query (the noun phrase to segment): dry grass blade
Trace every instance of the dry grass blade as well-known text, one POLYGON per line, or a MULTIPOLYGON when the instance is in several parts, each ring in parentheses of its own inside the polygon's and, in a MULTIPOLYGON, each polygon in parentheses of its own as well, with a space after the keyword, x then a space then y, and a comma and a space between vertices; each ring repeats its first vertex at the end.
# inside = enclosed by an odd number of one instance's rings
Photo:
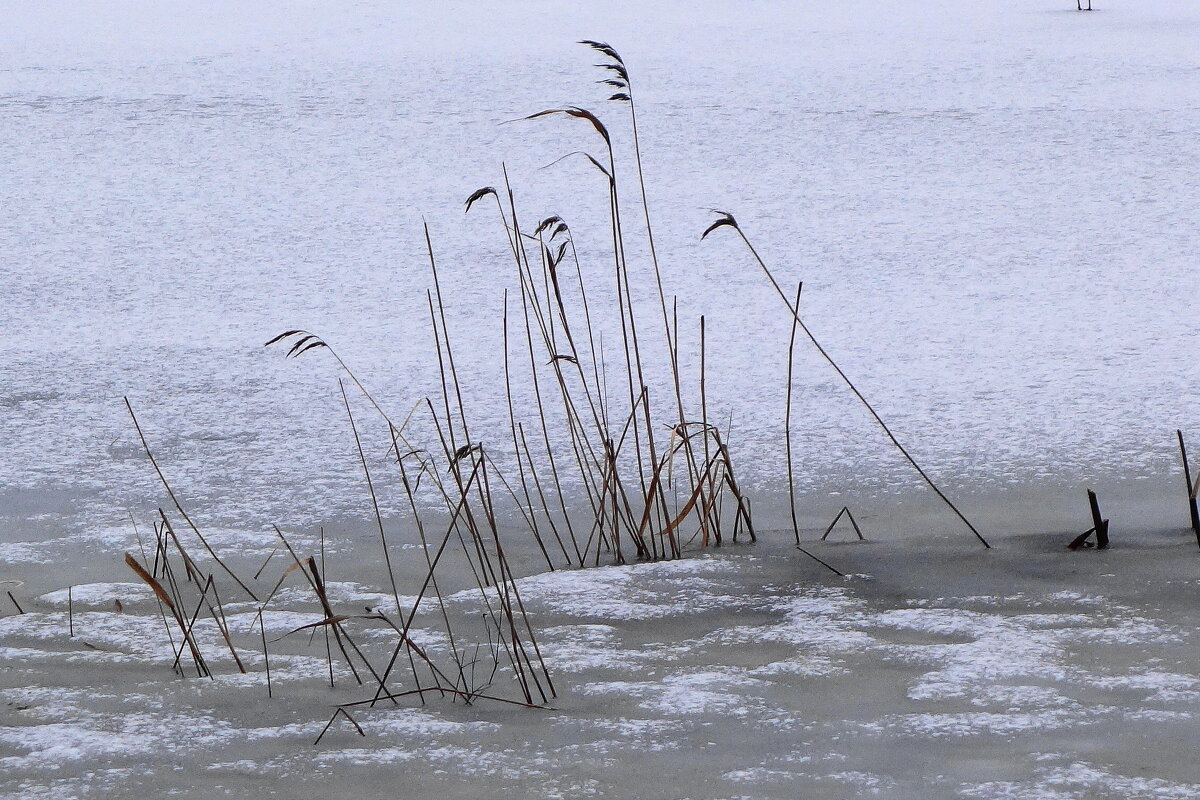
POLYGON ((552 262, 552 266, 555 267, 563 261, 568 247, 571 243, 568 241, 564 241, 559 246, 555 254, 552 262))
POLYGON ((318 628, 324 626, 336 625, 353 618, 369 618, 367 617, 355 617, 351 615, 336 615, 316 622, 297 627, 273 641, 281 641, 291 635, 304 630, 308 630, 318 628))
POLYGON ((307 334, 294 341, 285 356, 286 357, 291 357, 304 347, 305 344, 311 341, 319 339, 315 334, 307 334))
MULTIPOLYGON (((610 184, 613 182, 613 176, 611 171, 600 163, 595 157, 585 151, 572 151, 557 158, 540 168, 547 169, 573 156, 579 155, 585 158, 599 171, 607 178, 610 184)), ((560 224, 556 231, 560 229, 566 230, 565 224, 560 224)))
MULTIPOLYGON (((339 387, 365 478, 380 537, 380 541, 385 563, 397 608, 400 604, 395 572, 393 568, 382 516, 370 471, 362 444, 343 382, 339 378, 339 387)), ((324 564, 323 545, 323 528, 322 531, 322 565, 324 564)))
POLYGON ((257 614, 259 625, 262 644, 263 655, 269 699, 273 697, 273 692, 270 669, 270 664, 265 629, 265 624, 263 621, 263 608, 260 607, 257 614))
POLYGON ((267 341, 263 346, 266 347, 270 346, 284 339, 305 332, 299 329, 293 329, 284 332, 267 341))
POLYGON ((144 450, 160 480, 177 509, 209 554, 217 563, 242 589, 253 600, 257 603, 257 598, 247 585, 234 573, 216 553, 183 508, 178 498, 167 481, 150 448, 127 396, 124 401, 144 450))
POLYGON ((530 120, 549 115, 562 114, 588 121, 611 148, 611 138, 607 129, 595 115, 584 109, 572 106, 561 108, 544 110, 527 116, 523 119, 530 120))
MULTIPOLYGON (((793 391, 794 348, 797 328, 796 319, 793 318, 789 340, 787 355, 787 369, 784 424, 785 458, 786 456, 789 508, 796 546, 800 546, 800 534, 797 516, 795 482, 791 430, 792 395, 793 391)), ((798 310, 804 282, 798 282, 795 306, 798 310)))
POLYGON ((277 547, 273 549, 260 567, 252 577, 253 580, 257 580, 278 551, 277 547))
POLYGON ((156 595, 160 601, 164 603, 170 610, 175 611, 175 605, 172 599, 159 582, 146 571, 136 560, 130 553, 125 553, 124 559, 126 564, 149 586, 156 595))
POLYGON ((304 347, 293 354, 288 354, 294 358, 299 357, 305 353, 318 348, 326 348, 329 346, 323 341, 318 340, 311 342, 304 347))

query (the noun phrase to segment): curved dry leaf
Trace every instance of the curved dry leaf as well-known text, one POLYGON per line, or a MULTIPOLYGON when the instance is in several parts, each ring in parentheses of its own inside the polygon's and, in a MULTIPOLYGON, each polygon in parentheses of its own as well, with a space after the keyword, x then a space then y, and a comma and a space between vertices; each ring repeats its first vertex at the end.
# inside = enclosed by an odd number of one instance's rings
POLYGON ((315 335, 311 334, 307 334, 296 341, 289 350, 285 357, 292 357, 309 341, 317 339, 315 335))
POLYGON ((598 133, 600 134, 607 144, 611 145, 611 138, 607 129, 599 119, 592 113, 584 109, 572 106, 556 109, 549 109, 534 113, 523 119, 529 120, 544 116, 555 114, 564 114, 589 121, 598 133))
POLYGON ((132 555, 128 551, 125 555, 125 562, 152 590, 159 599, 169 608, 174 610, 175 606, 170 597, 158 581, 150 575, 148 571, 140 565, 132 555))
POLYGON ((725 212, 718 212, 721 216, 707 228, 701 235, 702 240, 712 232, 718 228, 725 226, 729 226, 741 231, 732 215, 725 212))
POLYGON ((399 456, 397 461, 402 461, 407 458, 415 456, 421 461, 420 455, 429 451, 421 449, 413 449, 399 456))
POLYGON ((613 179, 611 174, 608 169, 601 165, 599 161, 589 154, 584 154, 593 165, 608 178, 611 184, 613 179))
POLYGON ((574 151, 556 159, 540 169, 546 169, 574 155, 581 155, 585 157, 612 182, 612 176, 607 168, 601 165, 599 161, 585 151, 574 151))
POLYGON ((304 333, 304 331, 300 329, 292 329, 284 332, 272 338, 263 345, 265 347, 269 346, 289 337, 300 333, 304 333))
POLYGON ((344 615, 335 615, 310 624, 303 625, 292 630, 273 641, 277 642, 291 635, 304 630, 330 625, 336 625, 351 618, 350 616, 344 615))
POLYGON ((568 107, 565 112, 578 118, 589 121, 606 142, 611 144, 611 139, 608 130, 596 116, 587 110, 577 107, 568 107))
POLYGON ((310 350, 322 347, 326 347, 328 346, 325 342, 318 340, 307 345, 303 349, 296 353, 294 357, 299 357, 310 350))

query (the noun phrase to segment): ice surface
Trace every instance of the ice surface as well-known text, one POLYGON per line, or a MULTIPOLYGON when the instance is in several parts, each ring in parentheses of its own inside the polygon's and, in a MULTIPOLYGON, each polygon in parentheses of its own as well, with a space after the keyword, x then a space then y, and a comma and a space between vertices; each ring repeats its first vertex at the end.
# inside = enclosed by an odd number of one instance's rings
MULTIPOLYGON (((1200 701, 1192 563, 1127 531, 1183 524, 1173 429, 1194 423, 1199 402, 1200 244, 1200 7, 1185 0, 1096 0, 1098 11, 1077 15, 1066 0, 852 3, 443 3, 47 2, 0 2, 0 496, 0 581, 21 580, 22 615, 0 600, 0 796, 17 798, 337 796, 351 782, 357 796, 479 797, 482 784, 514 797, 779 797, 1179 798, 1200 795, 1192 743, 1200 701), (901 513, 929 497, 812 349, 802 346, 796 375, 798 482, 805 514, 828 519, 843 504, 861 507, 870 543, 820 551, 864 579, 831 580, 779 542, 684 561, 523 576, 520 587, 561 692, 552 713, 433 703, 359 712, 367 740, 342 721, 312 750, 334 704, 359 697, 343 664, 329 690, 324 636, 287 633, 324 615, 296 577, 264 615, 276 698, 268 703, 253 603, 226 598, 247 675, 234 670, 211 619, 195 629, 220 666, 213 681, 173 676, 174 652, 152 595, 120 565, 170 499, 155 479, 120 400, 128 394, 170 481, 220 555, 259 566, 278 545, 276 522, 301 553, 329 553, 331 602, 347 614, 400 611, 381 572, 365 482, 326 354, 290 361, 260 344, 285 329, 304 326, 328 338, 396 417, 437 386, 423 297, 429 279, 420 221, 430 222, 473 426, 504 430, 498 353, 502 291, 513 287, 496 219, 460 208, 466 195, 509 170, 526 220, 557 212, 571 222, 597 303, 611 295, 602 188, 576 164, 540 167, 593 141, 570 124, 510 123, 530 111, 570 102, 597 108, 613 128, 624 182, 631 178, 625 108, 604 103, 579 37, 610 39, 633 68, 652 211, 668 294, 679 294, 684 379, 697 380, 696 317, 706 314, 708 390, 713 418, 733 419, 732 450, 759 519, 784 519, 781 420, 787 320, 766 282, 731 237, 697 241, 715 206, 732 211, 787 285, 804 280, 804 318, 930 471, 1008 530, 1052 532, 1082 517, 1084 484, 1122 484, 1133 505, 1110 504, 1123 549, 1080 562, 1025 540, 982 565, 953 547, 928 558, 889 543, 926 532, 901 513)), ((424 568, 398 490, 381 482, 378 496, 404 577, 398 605, 407 609, 424 568)), ((385 435, 356 396, 371 470, 388 470, 385 435)), ((625 221, 635 282, 649 285, 636 207, 625 221)), ((449 646, 428 599, 412 638, 431 649, 449 646)), ((386 654, 392 634, 358 621, 364 646, 386 654)), ((479 594, 447 587, 448 608, 473 610, 479 594)), ((636 299, 650 319, 656 297, 636 299)))
MULTIPOLYGON (((321 638, 281 637, 292 626, 318 619, 312 599, 298 594, 267 615, 275 699, 266 700, 264 673, 251 611, 228 616, 249 672, 241 676, 219 652, 220 638, 213 627, 196 631, 218 673, 214 680, 175 678, 155 605, 122 583, 78 587, 82 603, 97 610, 76 610, 76 639, 67 639, 60 591, 45 595, 25 614, 0 619, 7 671, 0 744, 8 792, 57 787, 67 796, 130 796, 162 785, 164 764, 179 764, 205 786, 248 797, 350 783, 367 796, 384 796, 399 784, 416 796, 471 796, 482 782, 539 797, 629 794, 639 784, 620 770, 630 764, 665 775, 672 788, 639 797, 822 796, 959 797, 1182 797, 1197 782, 1189 760, 1173 759, 1200 712, 1200 675, 1195 672, 1192 607, 1155 608, 1144 580, 1108 583, 1115 596, 1092 591, 1040 590, 1038 573, 1063 561, 1061 554, 1023 550, 989 555, 989 568, 964 581, 976 555, 940 545, 915 554, 899 544, 832 552, 879 577, 871 581, 824 578, 787 547, 769 543, 676 562, 548 573, 522 578, 517 583, 559 688, 554 711, 531 711, 429 698, 425 705, 355 709, 368 738, 337 721, 314 754, 310 745, 325 725, 331 703, 361 698, 345 665, 337 664, 338 690, 321 688, 326 666, 321 638), (935 563, 947 571, 940 588, 974 592, 896 596, 894 586, 920 586, 935 563), (103 768, 126 771, 94 789, 86 776, 103 768), (1131 759, 1150 759, 1158 774, 1134 773, 1131 759), (108 609, 112 596, 129 597, 124 613, 108 609), (936 779, 915 766, 935 762, 936 779)), ((1165 550, 1123 552, 1128 569, 1157 573, 1167 584, 1186 577, 1189 567, 1165 550)), ((350 583, 339 587, 335 611, 351 610, 368 591, 350 583)), ((433 612, 414 634, 427 649, 447 646, 429 627, 433 612)), ((1076 584, 1103 580, 1104 564, 1086 560, 1076 584)), ((384 654, 391 645, 354 630, 369 651, 384 654)), ((448 597, 447 608, 469 612, 477 596, 448 597)))
MULTIPOLYGON (((535 169, 592 141, 569 124, 497 124, 567 100, 600 109, 625 153, 624 107, 602 102, 580 35, 612 39, 635 70, 652 206, 668 292, 680 295, 686 375, 695 379, 695 315, 708 315, 710 397, 715 418, 735 412, 733 445, 749 485, 771 497, 780 490, 780 428, 787 321, 767 283, 729 238, 697 242, 712 206, 733 210, 786 284, 804 279, 806 320, 918 456, 955 491, 994 492, 1043 482, 1164 475, 1175 467, 1171 430, 1194 416, 1198 398, 1196 231, 1200 231, 1194 3, 1113 1, 1085 18, 1061 0, 1019 0, 998 5, 898 2, 881 7, 757 4, 751 14, 714 3, 609 4, 603 11, 516 0, 493 14, 462 5, 355 3, 345 14, 319 5, 109 2, 99 9, 64 1, 7 7, 0 43, 0 157, 6 165, 0 230, 5 424, 0 429, 0 479, 39 511, 70 524, 123 525, 126 508, 149 509, 162 499, 120 401, 129 394, 176 488, 209 519, 250 530, 361 513, 367 498, 328 358, 290 362, 258 345, 285 328, 308 327, 328 338, 399 417, 436 381, 422 304, 429 280, 419 221, 429 220, 446 279, 448 312, 477 427, 502 422, 494 346, 507 267, 494 219, 461 213, 461 199, 508 166, 528 219, 556 211, 572 222, 599 302, 606 288, 603 207, 578 168, 535 169)), ((801 491, 902 492, 917 484, 820 358, 803 347, 797 379, 801 491)), ((632 207, 630 251, 639 272, 646 267, 632 207)))

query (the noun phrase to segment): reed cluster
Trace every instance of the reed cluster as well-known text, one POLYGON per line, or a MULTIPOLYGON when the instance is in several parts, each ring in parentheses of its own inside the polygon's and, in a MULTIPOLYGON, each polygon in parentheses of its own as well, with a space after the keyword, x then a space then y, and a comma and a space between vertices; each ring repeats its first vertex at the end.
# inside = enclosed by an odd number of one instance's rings
POLYGON ((460 499, 466 505, 459 524, 466 540, 497 513, 492 498, 502 497, 532 537, 548 569, 680 557, 689 546, 706 547, 755 535, 749 500, 742 491, 724 431, 710 418, 704 370, 704 318, 698 320, 701 373, 686 380, 680 371, 678 304, 664 289, 642 167, 635 101, 629 73, 618 52, 604 42, 584 41, 603 59, 601 83, 615 89, 609 100, 628 107, 640 214, 644 220, 648 269, 632 269, 613 136, 596 113, 572 106, 531 113, 526 120, 561 117, 585 121, 596 136, 600 155, 580 153, 604 178, 610 239, 607 255, 613 308, 596 308, 596 275, 586 275, 569 224, 557 214, 525 226, 506 170, 500 187, 482 187, 466 197, 466 212, 492 207, 510 259, 513 291, 505 290, 500 321, 508 430, 478 430, 470 424, 463 399, 473 391, 461 381, 446 317, 442 283, 428 225, 424 234, 431 280, 426 300, 440 383, 439 395, 419 399, 407 417, 397 423, 323 337, 304 330, 288 330, 266 344, 287 346, 290 358, 321 348, 332 355, 349 380, 366 397, 389 432, 395 466, 416 526, 421 529, 423 509, 414 488, 422 482, 432 487, 439 511, 453 515, 460 499), (607 347, 595 321, 601 314, 618 322, 619 341, 607 347), (517 415, 514 396, 519 391, 534 398, 530 415, 517 415), (654 295, 657 320, 641 320, 642 296, 654 295), (651 397, 650 385, 671 386, 669 397, 651 397), (655 365, 664 365, 668 375, 652 376, 655 365), (478 462, 479 476, 468 478, 478 462))
POLYGON ((352 710, 435 695, 469 703, 482 699, 530 706, 547 704, 556 693, 507 556, 505 537, 514 534, 499 518, 510 508, 549 570, 681 557, 687 549, 755 537, 750 505, 739 485, 726 437, 710 416, 704 371, 705 320, 698 320, 701 373, 688 382, 680 375, 678 307, 663 288, 642 171, 633 95, 625 65, 615 50, 598 42, 587 44, 605 58, 603 82, 618 90, 611 100, 628 105, 635 144, 637 182, 660 318, 651 324, 637 317, 637 298, 644 287, 631 274, 615 155, 609 131, 594 113, 573 107, 538 112, 528 119, 562 116, 588 121, 603 145, 603 158, 585 156, 606 178, 613 308, 598 309, 588 295, 597 278, 586 274, 568 223, 555 215, 525 227, 506 169, 502 188, 484 187, 466 198, 466 211, 492 204, 511 259, 514 291, 505 290, 501 320, 507 430, 479 430, 471 423, 464 398, 473 391, 461 378, 432 237, 424 228, 430 280, 426 303, 440 390, 415 401, 401 420, 365 385, 326 338, 305 330, 288 330, 266 342, 293 358, 320 351, 334 360, 344 374, 339 388, 368 493, 394 609, 348 615, 331 601, 323 553, 302 555, 275 525, 279 545, 250 578, 219 556, 173 491, 128 400, 127 408, 142 445, 174 508, 159 509, 151 545, 125 562, 153 591, 173 654, 173 670, 211 678, 220 651, 240 672, 259 663, 273 697, 267 622, 287 581, 306 587, 317 619, 284 635, 323 633, 328 681, 344 673, 370 692, 364 699, 338 705, 326 728, 343 718, 361 732, 352 710), (385 480, 400 486, 407 516, 419 541, 424 580, 402 595, 394 551, 396 547, 377 494, 385 480), (260 657, 246 658, 251 632, 231 631, 217 585, 228 585, 254 605, 260 657), (469 575, 480 601, 472 623, 442 594, 448 571, 456 582, 469 575), (389 452, 386 472, 366 453, 363 432, 380 424, 386 429, 389 452), (410 634, 420 611, 435 620, 445 646, 421 647, 410 634), (650 394, 652 364, 667 364, 672 395, 660 402, 650 394), (601 312, 619 319, 619 342, 608 350, 594 320, 601 312), (209 557, 193 558, 174 526, 182 523, 209 557), (355 417, 349 391, 361 393, 375 413, 370 419, 355 417), (517 391, 533 396, 533 406, 517 414, 517 391), (380 628, 390 631, 390 649, 378 648, 380 628), (376 629, 366 642, 361 635, 368 625, 376 629))
MULTIPOLYGON (((212 643, 227 651, 237 670, 247 671, 217 590, 224 583, 254 604, 268 694, 273 693, 265 618, 285 581, 303 582, 318 619, 287 634, 322 632, 329 683, 335 684, 335 663, 370 695, 338 706, 329 724, 342 717, 362 732, 351 710, 436 695, 468 703, 483 699, 528 706, 546 705, 556 694, 507 553, 514 527, 549 570, 678 558, 688 551, 756 537, 750 502, 742 490, 728 443, 729 430, 712 417, 706 372, 707 334, 703 315, 690 324, 699 357, 698 374, 681 374, 678 301, 664 287, 642 162, 635 96, 629 70, 617 51, 603 42, 584 42, 600 59, 601 83, 614 90, 608 100, 628 113, 636 201, 648 261, 632 265, 633 237, 622 222, 628 210, 610 130, 596 113, 574 106, 541 110, 525 120, 567 119, 585 122, 600 149, 579 154, 603 176, 609 237, 603 255, 581 260, 570 225, 556 214, 525 225, 506 168, 502 183, 477 189, 466 198, 465 212, 492 213, 512 266, 497 327, 503 350, 503 392, 508 425, 485 430, 471 421, 464 399, 488 390, 467 385, 457 364, 435 249, 427 224, 423 233, 431 286, 424 292, 439 386, 430 396, 404 399, 405 417, 392 416, 390 399, 375 396, 325 337, 296 328, 275 336, 264 346, 285 348, 288 359, 319 352, 337 362, 340 392, 367 491, 394 608, 353 615, 335 608, 329 594, 322 533, 320 554, 301 555, 277 526, 279 545, 250 578, 241 577, 217 553, 189 516, 161 470, 129 401, 126 405, 143 447, 175 509, 158 511, 151 549, 125 556, 128 566, 153 590, 180 675, 187 660, 198 676, 212 676, 212 643), (421 584, 402 596, 393 552, 396 537, 380 506, 378 491, 385 481, 400 489, 406 520, 419 542, 421 584), (442 594, 449 573, 453 582, 468 574, 480 602, 472 623, 442 594), (411 636, 419 611, 434 617, 445 646, 423 648, 411 636), (186 525, 215 566, 208 572, 188 553, 174 524, 186 525), (366 453, 363 432, 386 431, 386 470, 366 453), (354 416, 350 392, 360 393, 373 410, 368 419, 354 416), (197 620, 209 617, 219 638, 197 636, 197 620), (286 553, 282 569, 267 570, 278 553, 286 553), (667 396, 652 396, 650 386, 668 386, 667 396), (367 625, 375 628, 367 645, 359 640, 367 625), (583 265, 607 264, 599 276, 583 265), (378 647, 380 630, 389 647, 378 647)), ((800 287, 791 301, 732 216, 723 212, 700 238, 726 226, 736 232, 786 304, 793 322, 787 349, 787 403, 783 416, 793 528, 799 550, 839 575, 839 571, 800 547, 792 463, 792 366, 797 332, 806 334, 920 475, 986 546, 982 536, 934 485, 800 319, 800 287)))

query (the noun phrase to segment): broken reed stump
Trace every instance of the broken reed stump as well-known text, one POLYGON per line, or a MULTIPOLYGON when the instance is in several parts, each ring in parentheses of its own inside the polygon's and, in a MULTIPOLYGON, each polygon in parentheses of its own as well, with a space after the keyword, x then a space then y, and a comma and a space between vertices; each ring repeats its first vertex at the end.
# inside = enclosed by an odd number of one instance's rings
POLYGON ((838 513, 833 520, 825 530, 820 541, 825 541, 843 515, 847 516, 850 521, 859 540, 866 540, 848 507, 844 506, 838 513))
POLYGON ((1185 486, 1188 498, 1191 525, 1199 547, 1200 545, 1200 508, 1198 508, 1198 495, 1200 495, 1200 475, 1193 484, 1186 448, 1182 431, 1177 429, 1177 436, 1184 468, 1185 486))
POLYGON ((1089 489, 1088 495, 1090 510, 1093 522, 1093 527, 1078 536, 1069 543, 1068 548, 1074 551, 1085 546, 1090 536, 1095 532, 1097 541, 1096 549, 1107 549, 1109 545, 1109 520, 1102 517, 1095 492, 1089 489))
POLYGON ((323 737, 340 715, 351 723, 360 736, 365 737, 365 732, 359 724, 349 713, 344 707, 338 707, 334 712, 329 721, 322 730, 313 744, 314 746, 319 744, 323 737))

